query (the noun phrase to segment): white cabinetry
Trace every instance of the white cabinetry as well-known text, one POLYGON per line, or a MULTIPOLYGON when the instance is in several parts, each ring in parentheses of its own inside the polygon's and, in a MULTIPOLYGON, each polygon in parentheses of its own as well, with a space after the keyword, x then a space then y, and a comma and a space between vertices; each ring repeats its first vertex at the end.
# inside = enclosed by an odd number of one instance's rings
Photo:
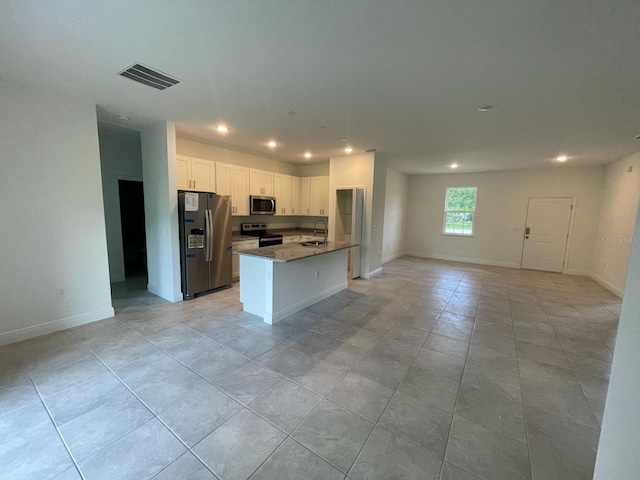
POLYGON ((208 192, 215 192, 216 184, 216 173, 215 162, 207 160, 176 155, 176 177, 177 189, 182 190, 188 190, 208 192))
MULTIPOLYGON (((232 242, 233 251, 238 251, 254 249, 255 248, 259 248, 259 239, 250 239, 248 240, 239 240, 232 242)), ((238 279, 240 271, 239 266, 239 256, 234 254, 232 258, 232 275, 233 279, 238 279)))
POLYGON ((216 193, 220 195, 227 196, 232 196, 233 180, 232 182, 233 174, 233 166, 228 164, 217 162, 216 165, 216 193))
POLYGON ((251 195, 259 195, 274 196, 274 173, 255 169, 250 169, 249 191, 251 195))
POLYGON ((328 177, 322 176, 308 177, 301 179, 300 198, 300 210, 302 215, 323 216, 328 216, 328 198, 329 194, 328 190, 329 186, 328 177))
POLYGON ((287 235, 283 236, 283 244, 297 243, 301 241, 300 238, 302 237, 299 235, 287 235))
POLYGON ((233 215, 249 215, 249 169, 245 167, 233 166, 232 201, 233 215))
POLYGON ((274 174, 274 195, 276 199, 276 215, 292 215, 292 209, 291 202, 292 194, 292 186, 291 177, 288 175, 278 174, 274 174))
POLYGON ((300 204, 300 177, 291 177, 291 215, 301 215, 300 204))
POLYGON ((310 177, 304 177, 300 179, 300 187, 299 210, 301 215, 310 215, 310 177))
POLYGON ((329 184, 329 176, 298 177, 223 163, 177 155, 176 166, 177 188, 183 190, 214 192, 219 195, 230 196, 232 200, 232 215, 241 216, 249 216, 249 195, 259 195, 274 196, 276 200, 276 215, 293 215, 328 216, 329 184))
POLYGON ((216 162, 216 194, 222 195, 231 196, 232 202, 232 215, 249 215, 248 205, 249 187, 249 168, 237 166, 216 162))

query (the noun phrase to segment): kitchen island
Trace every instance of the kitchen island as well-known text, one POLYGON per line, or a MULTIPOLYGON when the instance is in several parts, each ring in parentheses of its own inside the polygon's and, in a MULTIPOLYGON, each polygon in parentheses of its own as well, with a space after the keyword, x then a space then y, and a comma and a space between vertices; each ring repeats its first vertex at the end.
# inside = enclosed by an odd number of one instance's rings
POLYGON ((240 300, 243 304, 243 310, 262 317, 266 323, 272 324, 347 288, 347 250, 358 245, 344 242, 330 242, 324 245, 308 246, 301 244, 279 245, 235 252, 240 258, 240 300))

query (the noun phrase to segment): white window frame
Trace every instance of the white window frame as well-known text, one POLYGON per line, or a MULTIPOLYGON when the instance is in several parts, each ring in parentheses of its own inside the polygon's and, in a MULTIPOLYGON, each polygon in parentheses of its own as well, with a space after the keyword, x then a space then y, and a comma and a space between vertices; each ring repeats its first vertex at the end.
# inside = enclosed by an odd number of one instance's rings
POLYGON ((461 186, 459 187, 446 187, 445 194, 444 205, 443 224, 442 235, 460 236, 467 237, 473 237, 475 233, 476 212, 477 208, 478 192, 478 188, 475 186, 461 186), (460 189, 469 189, 471 188, 475 189, 475 210, 447 210, 447 204, 448 194, 449 190, 460 189), (469 213, 473 214, 473 219, 471 223, 471 233, 455 232, 446 232, 447 218, 447 213, 453 213, 451 212, 460 213, 469 213))

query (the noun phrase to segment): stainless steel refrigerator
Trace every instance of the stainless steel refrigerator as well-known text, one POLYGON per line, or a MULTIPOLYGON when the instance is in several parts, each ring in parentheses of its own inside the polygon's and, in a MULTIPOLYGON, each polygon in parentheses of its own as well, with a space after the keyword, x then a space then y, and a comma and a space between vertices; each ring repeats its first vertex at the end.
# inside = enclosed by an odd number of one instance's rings
POLYGON ((229 197, 220 196, 213 193, 191 192, 180 191, 178 195, 180 243, 183 299, 190 299, 201 293, 220 288, 230 286, 232 282, 232 243, 231 206, 229 197))

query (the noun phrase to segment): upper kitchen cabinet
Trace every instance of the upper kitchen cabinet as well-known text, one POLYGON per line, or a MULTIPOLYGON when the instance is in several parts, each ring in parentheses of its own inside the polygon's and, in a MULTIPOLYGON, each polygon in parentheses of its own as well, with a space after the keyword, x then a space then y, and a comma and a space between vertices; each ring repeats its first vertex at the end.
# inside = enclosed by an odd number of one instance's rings
POLYGON ((329 177, 323 176, 318 176, 314 177, 304 177, 300 179, 300 215, 324 216, 328 215, 329 181, 329 177))
POLYGON ((310 177, 301 177, 300 180, 300 188, 299 207, 300 215, 310 215, 310 177))
POLYGON ((309 202, 310 208, 310 215, 319 216, 323 216, 327 215, 328 193, 328 177, 320 176, 318 177, 310 177, 310 198, 309 202))
POLYGON ((249 168, 237 166, 216 162, 216 194, 222 195, 231 196, 232 202, 232 215, 248 215, 249 177, 249 168))
POLYGON ((298 177, 291 177, 291 215, 301 215, 300 204, 300 183, 301 179, 298 177))
POLYGON ((255 169, 250 169, 249 176, 250 176, 249 185, 249 189, 250 195, 259 195, 274 196, 274 173, 255 169))
POLYGON ((215 162, 207 160, 176 155, 176 177, 177 189, 182 190, 189 190, 207 192, 215 192, 216 184, 216 171, 215 162))
POLYGON ((280 174, 275 173, 274 176, 274 195, 276 199, 276 215, 292 215, 292 206, 291 202, 292 196, 292 176, 280 174))
POLYGON ((249 215, 249 168, 237 166, 233 166, 232 202, 233 215, 249 215))

